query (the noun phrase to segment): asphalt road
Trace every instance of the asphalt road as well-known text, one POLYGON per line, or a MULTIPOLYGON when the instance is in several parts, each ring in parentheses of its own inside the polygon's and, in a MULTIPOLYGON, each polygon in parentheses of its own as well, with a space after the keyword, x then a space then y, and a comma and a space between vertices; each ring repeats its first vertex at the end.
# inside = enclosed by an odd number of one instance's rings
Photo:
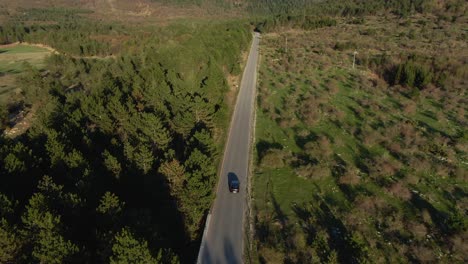
POLYGON ((253 119, 256 82, 256 69, 258 57, 258 52, 259 34, 255 33, 252 43, 251 48, 243 76, 235 108, 231 122, 230 130, 226 147, 215 201, 213 205, 206 235, 202 242, 200 263, 206 264, 243 263, 244 239, 244 213, 246 209, 246 186, 248 174, 249 154, 252 133, 254 124, 253 119), (240 180, 240 188, 239 193, 229 193, 228 182, 234 179, 240 180))

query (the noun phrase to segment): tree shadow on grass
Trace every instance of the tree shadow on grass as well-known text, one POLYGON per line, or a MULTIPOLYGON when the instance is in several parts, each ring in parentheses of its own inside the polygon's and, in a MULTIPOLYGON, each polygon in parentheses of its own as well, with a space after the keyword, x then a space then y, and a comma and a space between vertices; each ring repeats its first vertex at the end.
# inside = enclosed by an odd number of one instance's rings
MULTIPOLYGON (((293 240, 293 227, 289 224, 288 220, 288 216, 284 213, 276 199, 271 192, 271 201, 273 206, 274 214, 274 218, 279 224, 279 226, 275 228, 274 226, 272 229, 274 233, 275 231, 276 244, 282 243, 280 247, 284 249, 285 256, 284 263, 291 263, 289 256, 289 252, 295 252, 296 248, 295 244, 293 240)), ((272 223, 275 224, 277 223, 272 223)))
POLYGON ((412 193, 412 196, 410 202, 412 205, 421 211, 426 209, 429 213, 433 223, 434 223, 437 228, 438 229, 443 233, 449 233, 450 231, 450 227, 446 224, 448 224, 449 216, 445 213, 442 212, 437 209, 429 202, 419 194, 417 193, 412 193))
MULTIPOLYGON (((275 218, 281 225, 283 230, 285 229, 287 224, 288 218, 284 213, 281 208, 273 194, 271 192, 271 201, 273 206, 275 217, 275 218)), ((286 234, 282 233, 282 238, 284 239, 286 238, 286 234)))
POLYGON ((424 111, 419 112, 422 113, 420 114, 426 117, 435 121, 437 121, 437 117, 434 112, 428 110, 424 110, 424 111))
POLYGON ((313 212, 306 207, 305 206, 293 205, 292 209, 296 216, 297 217, 299 218, 302 223, 302 230, 305 231, 307 244, 312 244, 316 236, 317 230, 316 231, 316 226, 309 222, 313 212))
POLYGON ((273 142, 269 142, 264 140, 260 140, 256 145, 257 155, 258 160, 260 161, 264 156, 267 152, 268 150, 273 149, 279 149, 279 150, 283 149, 283 145, 279 144, 281 143, 273 142))
POLYGON ((338 186, 341 191, 345 196, 347 200, 351 202, 354 201, 358 194, 358 193, 355 188, 351 185, 345 184, 338 184, 338 186))
POLYGON ((330 124, 332 124, 340 130, 344 129, 343 128, 342 121, 341 119, 333 119, 329 121, 332 123, 330 124))
POLYGON ((466 191, 459 187, 455 187, 453 191, 453 194, 452 195, 458 200, 462 200, 460 199, 464 198, 468 197, 468 193, 466 191))
MULTIPOLYGON (((272 207, 269 207, 265 216, 260 221, 256 218, 256 236, 260 243, 268 247, 276 249, 286 255, 283 263, 289 263, 288 253, 297 251, 293 239, 293 226, 289 222, 288 216, 286 215, 272 192, 270 190, 267 195, 268 202, 271 202, 272 207)), ((261 256, 259 256, 259 263, 269 263, 261 256)))
POLYGON ((360 145, 358 145, 358 151, 359 149, 358 155, 355 155, 354 158, 354 162, 356 166, 360 171, 366 173, 364 174, 369 174, 370 171, 368 166, 365 161, 367 160, 371 160, 373 157, 371 153, 364 147, 360 145))
POLYGON ((427 132, 423 132, 428 136, 438 133, 443 136, 447 138, 452 139, 452 136, 443 131, 440 130, 435 128, 424 122, 420 121, 418 123, 419 128, 420 127, 425 128, 427 132))
POLYGON ((355 244, 351 238, 352 236, 351 232, 347 229, 341 220, 334 213, 324 200, 317 195, 313 195, 315 201, 302 207, 294 205, 293 210, 302 223, 302 227, 307 236, 307 242, 310 246, 316 239, 318 230, 323 228, 328 234, 328 245, 331 250, 335 250, 338 254, 339 263, 360 263, 364 253, 360 247, 355 244))
POLYGON ((294 159, 288 163, 293 168, 298 168, 302 166, 309 165, 316 165, 320 162, 317 159, 312 157, 308 154, 303 152, 298 152, 300 153, 293 153, 294 159))
POLYGON ((350 113, 351 111, 357 120, 362 120, 363 118, 362 114, 364 113, 360 113, 357 108, 350 106, 346 107, 350 110, 350 113))
POLYGON ((337 180, 343 175, 346 173, 346 168, 347 164, 345 160, 343 160, 340 156, 335 153, 333 156, 333 157, 335 164, 333 165, 332 172, 332 176, 337 180))
POLYGON ((299 148, 304 149, 305 144, 306 144, 309 142, 317 140, 318 138, 317 134, 310 132, 311 133, 306 136, 298 136, 296 132, 296 134, 294 137, 295 142, 296 144, 299 148))

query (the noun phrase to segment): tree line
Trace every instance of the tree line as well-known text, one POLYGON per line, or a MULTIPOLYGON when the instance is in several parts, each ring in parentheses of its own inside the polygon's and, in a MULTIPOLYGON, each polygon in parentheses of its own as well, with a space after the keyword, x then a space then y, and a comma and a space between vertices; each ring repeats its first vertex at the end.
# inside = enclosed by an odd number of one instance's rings
MULTIPOLYGON (((348 16, 375 15, 384 12, 391 12, 397 15, 404 16, 417 12, 422 13, 429 12, 437 8, 437 2, 430 0, 397 0, 393 1, 381 0, 374 1, 364 0, 349 0, 341 1, 337 0, 325 1, 315 1, 293 0, 282 1, 272 0, 250 0, 248 9, 255 14, 261 13, 264 15, 291 14, 301 14, 335 16, 348 16)), ((460 9, 463 5, 463 1, 457 0, 453 0, 446 3, 445 8, 454 9, 460 9)))
POLYGON ((257 20, 258 21, 252 22, 255 26, 255 30, 259 32, 270 32, 278 30, 280 28, 294 28, 307 30, 311 30, 319 28, 326 27, 336 26, 337 22, 336 19, 329 17, 316 17, 310 16, 288 15, 282 14, 280 15, 272 16, 257 20))
POLYGON ((402 0, 392 1, 380 0, 376 1, 360 0, 352 0, 340 1, 336 0, 328 1, 318 1, 290 0, 286 1, 264 0, 253 0, 249 2, 247 9, 252 13, 255 18, 252 23, 259 32, 265 32, 276 31, 281 28, 294 28, 308 30, 316 29, 321 27, 336 26, 336 18, 343 17, 355 17, 354 23, 363 23, 359 19, 366 15, 393 14, 402 17, 406 17, 412 14, 419 13, 427 13, 432 12, 436 14, 435 10, 440 10, 444 15, 451 12, 455 14, 459 14, 463 13, 463 1, 456 0, 448 1, 441 7, 431 0, 402 0))
POLYGON ((112 54, 113 50, 109 41, 105 41, 99 40, 99 36, 107 35, 112 37, 129 34, 122 25, 103 22, 91 21, 84 17, 92 11, 85 10, 58 8, 47 8, 45 9, 28 9, 20 10, 5 23, 0 26, 0 44, 7 44, 15 42, 25 42, 45 44, 53 47, 63 53, 81 56, 106 55, 112 54))

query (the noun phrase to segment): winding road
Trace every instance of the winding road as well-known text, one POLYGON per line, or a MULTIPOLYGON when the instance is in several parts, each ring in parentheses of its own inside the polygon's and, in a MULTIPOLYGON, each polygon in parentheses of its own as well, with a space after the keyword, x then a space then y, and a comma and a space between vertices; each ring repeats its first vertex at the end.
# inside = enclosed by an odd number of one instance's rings
POLYGON ((248 171, 251 139, 254 123, 253 119, 256 84, 256 77, 258 54, 259 34, 255 33, 241 83, 239 92, 231 123, 227 144, 225 150, 221 172, 218 185, 216 198, 210 215, 207 220, 205 232, 203 238, 199 256, 198 263, 206 264, 243 263, 244 239, 244 222, 247 205, 246 189, 248 180, 248 171), (240 189, 239 193, 229 193, 228 182, 235 179, 240 181, 240 189))

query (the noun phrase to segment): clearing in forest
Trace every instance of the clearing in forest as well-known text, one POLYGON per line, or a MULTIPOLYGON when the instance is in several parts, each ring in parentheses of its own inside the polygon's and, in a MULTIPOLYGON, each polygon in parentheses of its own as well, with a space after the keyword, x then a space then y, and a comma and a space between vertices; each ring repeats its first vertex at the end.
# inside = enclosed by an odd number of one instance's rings
POLYGON ((15 90, 15 74, 23 72, 28 65, 40 69, 44 66, 44 61, 45 57, 52 53, 51 51, 45 48, 30 45, 18 44, 12 44, 8 45, 4 45, 0 46, 0 103, 6 102, 11 94, 11 92, 15 90))

